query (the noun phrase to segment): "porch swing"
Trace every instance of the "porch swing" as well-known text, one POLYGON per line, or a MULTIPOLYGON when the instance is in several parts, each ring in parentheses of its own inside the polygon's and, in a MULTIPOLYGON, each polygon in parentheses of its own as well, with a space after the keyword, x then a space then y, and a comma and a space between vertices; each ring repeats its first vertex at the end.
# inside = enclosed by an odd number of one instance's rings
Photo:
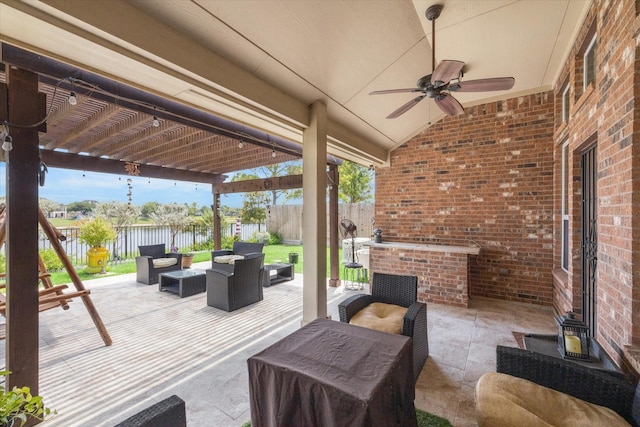
MULTIPOLYGON (((75 287, 75 291, 65 292, 69 285, 53 285, 50 273, 39 254, 38 259, 38 281, 42 283, 42 287, 38 293, 39 312, 59 307, 66 311, 70 308, 69 303, 75 298, 81 298, 106 346, 110 346, 112 342, 111 338, 96 309, 89 295, 91 290, 85 288, 62 246, 59 241, 65 241, 66 237, 47 220, 40 208, 38 208, 38 220, 41 227, 69 275, 75 287)), ((6 207, 3 203, 0 207, 0 249, 4 244, 6 237, 6 207)), ((5 292, 0 292, 0 315, 5 315, 6 309, 6 296, 5 292)), ((6 273, 0 273, 0 281, 4 279, 5 283, 0 283, 0 289, 6 290, 6 273)), ((6 339, 5 323, 0 328, 0 339, 6 339)))

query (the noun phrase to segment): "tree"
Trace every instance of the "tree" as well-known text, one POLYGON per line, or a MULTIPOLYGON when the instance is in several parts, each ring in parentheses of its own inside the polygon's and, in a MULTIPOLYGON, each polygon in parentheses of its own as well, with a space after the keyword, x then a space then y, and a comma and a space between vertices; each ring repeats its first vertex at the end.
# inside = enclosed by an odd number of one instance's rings
MULTIPOLYGON (((301 161, 296 161, 292 162, 288 162, 269 165, 260 167, 258 170, 253 170, 258 173, 265 178, 273 178, 283 176, 302 174, 302 168, 301 161)), ((271 205, 276 205, 278 199, 281 195, 285 197, 286 200, 293 199, 297 199, 302 197, 302 189, 291 189, 287 190, 273 189, 269 191, 271 194, 271 205)))
POLYGON ((157 211, 159 207, 159 203, 154 201, 150 202, 147 202, 142 205, 141 210, 141 215, 146 218, 150 218, 152 214, 153 214, 157 211))
MULTIPOLYGON (((243 202, 243 206, 240 211, 240 217, 244 223, 256 224, 261 224, 266 218, 266 211, 265 207, 269 202, 269 194, 266 192, 260 191, 262 192, 250 192, 244 193, 243 202)), ((254 173, 238 173, 232 179, 232 181, 240 181, 260 178, 254 173)))
POLYGON ((339 199, 344 202, 349 203, 356 203, 369 201, 372 199, 371 186, 372 174, 368 169, 354 163, 345 160, 338 168, 339 176, 339 199))
POLYGON ((61 204, 45 198, 40 198, 39 201, 39 206, 46 217, 49 217, 52 212, 60 209, 62 205, 61 204))
POLYGON ((175 248, 175 238, 178 233, 193 223, 193 219, 188 214, 187 206, 174 203, 159 205, 159 209, 152 216, 152 218, 156 224, 166 225, 170 228, 171 238, 171 248, 175 248))
POLYGON ((70 212, 79 212, 84 215, 91 213, 93 209, 97 202, 87 201, 82 201, 80 202, 73 202, 67 205, 67 210, 70 212))
POLYGON ((112 201, 105 203, 101 203, 96 206, 93 211, 95 215, 107 219, 114 227, 119 228, 125 227, 133 224, 140 215, 141 210, 140 207, 123 202, 117 201, 112 201))

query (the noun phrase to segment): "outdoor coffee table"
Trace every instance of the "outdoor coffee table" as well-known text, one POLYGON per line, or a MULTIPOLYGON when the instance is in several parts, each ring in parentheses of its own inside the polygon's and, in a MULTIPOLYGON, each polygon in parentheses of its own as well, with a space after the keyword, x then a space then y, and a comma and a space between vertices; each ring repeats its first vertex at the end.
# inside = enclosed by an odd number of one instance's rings
POLYGON ((206 275, 204 271, 198 270, 180 270, 161 274, 159 275, 159 291, 169 291, 177 294, 182 298, 206 291, 206 275))
POLYGON ((286 281, 293 280, 295 275, 294 264, 278 263, 275 264, 268 264, 264 266, 265 274, 263 285, 264 287, 268 287, 273 285, 279 283, 286 281))

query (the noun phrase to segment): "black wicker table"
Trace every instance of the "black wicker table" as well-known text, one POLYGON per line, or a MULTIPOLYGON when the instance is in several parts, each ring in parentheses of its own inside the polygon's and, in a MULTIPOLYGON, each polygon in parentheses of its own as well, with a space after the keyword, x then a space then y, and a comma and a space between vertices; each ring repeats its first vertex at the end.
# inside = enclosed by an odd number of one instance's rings
POLYGON ((204 271, 196 270, 179 270, 171 272, 159 274, 159 291, 166 291, 178 294, 182 298, 206 291, 206 275, 204 271))
POLYGON ((264 287, 268 287, 285 281, 293 280, 295 276, 294 264, 277 263, 275 264, 268 264, 264 266, 265 273, 263 285, 264 287))
MULTIPOLYGON (((589 346, 590 360, 566 359, 570 361, 590 368, 621 373, 623 372, 608 355, 602 349, 595 339, 592 337, 589 341, 589 346)), ((528 334, 524 336, 524 343, 525 349, 557 358, 563 359, 558 349, 558 335, 528 334)))

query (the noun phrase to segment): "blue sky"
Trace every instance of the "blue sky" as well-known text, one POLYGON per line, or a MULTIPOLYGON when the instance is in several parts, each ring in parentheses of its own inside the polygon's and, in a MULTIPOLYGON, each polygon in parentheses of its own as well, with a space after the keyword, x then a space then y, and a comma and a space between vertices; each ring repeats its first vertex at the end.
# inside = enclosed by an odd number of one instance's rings
MULTIPOLYGON (((125 174, 118 175, 70 170, 50 167, 44 187, 39 187, 39 197, 65 204, 86 200, 94 200, 100 202, 117 201, 128 202, 128 196, 127 178, 132 178, 132 204, 140 206, 147 202, 154 201, 165 204, 171 202, 191 204, 195 202, 200 206, 210 206, 213 202, 210 184, 195 183, 129 176, 125 174)), ((221 195, 221 204, 230 207, 241 207, 243 199, 242 194, 221 195)), ((6 196, 6 163, 2 162, 0 166, 0 195, 6 196)))

